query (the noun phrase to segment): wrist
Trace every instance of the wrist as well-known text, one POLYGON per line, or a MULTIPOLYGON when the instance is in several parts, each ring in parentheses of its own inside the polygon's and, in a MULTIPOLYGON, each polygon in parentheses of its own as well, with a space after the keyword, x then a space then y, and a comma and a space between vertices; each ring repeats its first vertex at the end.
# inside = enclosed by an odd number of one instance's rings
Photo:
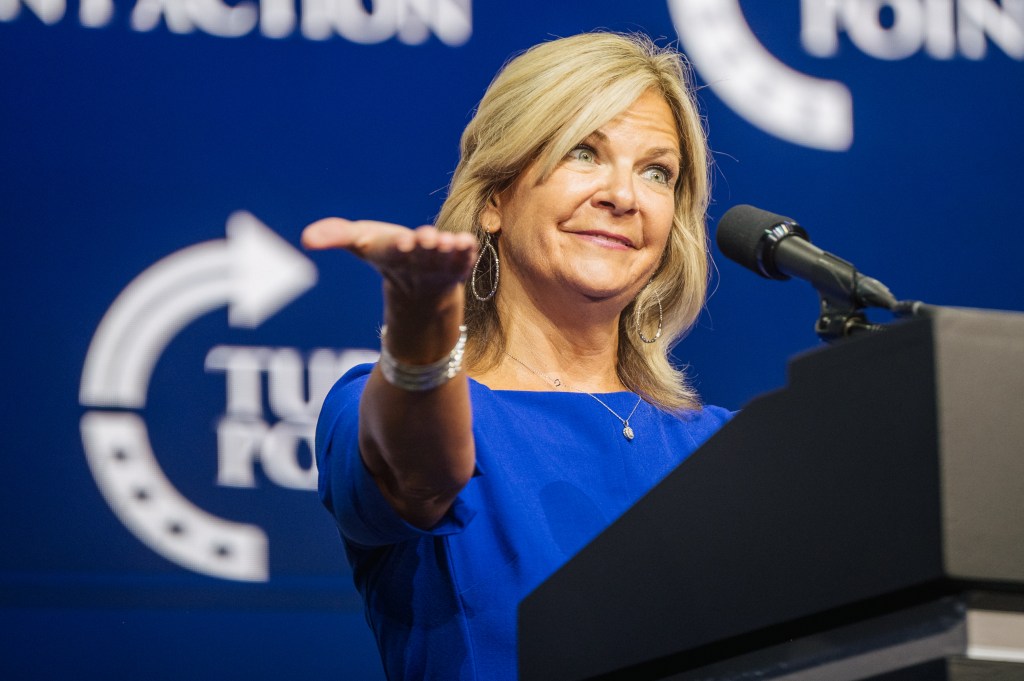
POLYGON ((460 337, 460 327, 463 322, 464 288, 460 283, 445 292, 413 299, 397 292, 385 281, 384 292, 384 323, 388 330, 386 339, 382 339, 382 344, 396 361, 413 365, 425 365, 439 361, 448 355, 460 337))
POLYGON ((457 375, 461 370, 466 338, 466 326, 459 326, 459 337, 447 356, 429 364, 409 364, 396 360, 388 350, 385 343, 387 336, 387 325, 381 329, 381 353, 379 365, 382 374, 387 382, 400 389, 412 392, 417 392, 431 390, 445 384, 457 375))
POLYGON ((455 315, 462 316, 465 297, 463 284, 458 283, 440 291, 411 296, 385 280, 383 290, 386 321, 388 316, 394 317, 395 321, 408 320, 412 323, 425 324, 436 318, 449 318, 455 315))

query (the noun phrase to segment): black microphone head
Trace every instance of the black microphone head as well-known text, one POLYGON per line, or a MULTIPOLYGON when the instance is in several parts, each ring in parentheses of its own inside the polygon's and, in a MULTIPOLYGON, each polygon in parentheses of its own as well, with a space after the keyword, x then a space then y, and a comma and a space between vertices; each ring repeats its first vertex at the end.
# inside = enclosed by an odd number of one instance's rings
POLYGON ((807 233, 793 219, 766 211, 749 205, 737 205, 727 211, 719 221, 716 233, 716 242, 723 254, 730 259, 766 278, 784 280, 790 277, 776 268, 772 259, 772 250, 777 243, 787 236, 794 235, 807 239, 807 233))

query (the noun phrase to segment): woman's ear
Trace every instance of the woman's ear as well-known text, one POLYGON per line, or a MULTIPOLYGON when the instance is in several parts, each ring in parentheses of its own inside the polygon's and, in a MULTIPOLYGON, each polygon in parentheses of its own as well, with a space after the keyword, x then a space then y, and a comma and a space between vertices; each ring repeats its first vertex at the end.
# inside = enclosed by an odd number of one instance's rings
POLYGON ((496 235, 500 233, 502 224, 501 197, 497 194, 492 194, 488 199, 480 215, 480 225, 485 232, 492 235, 496 235))

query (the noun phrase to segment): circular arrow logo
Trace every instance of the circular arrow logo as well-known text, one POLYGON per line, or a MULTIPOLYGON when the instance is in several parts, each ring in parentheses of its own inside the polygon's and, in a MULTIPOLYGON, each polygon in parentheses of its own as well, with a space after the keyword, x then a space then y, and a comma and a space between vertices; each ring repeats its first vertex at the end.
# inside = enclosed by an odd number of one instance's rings
POLYGON ((738 0, 668 0, 670 14, 686 53, 705 82, 729 107, 752 124, 777 137, 803 146, 842 152, 851 146, 853 138, 852 97, 848 88, 840 82, 819 79, 797 71, 782 63, 763 47, 746 22, 738 0))
POLYGON ((249 213, 240 211, 229 216, 226 239, 197 244, 165 257, 141 273, 116 298, 96 330, 85 361, 80 388, 80 403, 91 408, 81 419, 81 431, 88 464, 106 501, 125 526, 154 551, 189 569, 214 576, 242 581, 266 581, 268 577, 267 537, 261 528, 215 517, 194 505, 178 492, 164 474, 152 451, 144 418, 136 412, 145 406, 150 379, 158 358, 177 334, 199 316, 227 304, 230 326, 254 328, 316 283, 318 273, 312 262, 249 213))

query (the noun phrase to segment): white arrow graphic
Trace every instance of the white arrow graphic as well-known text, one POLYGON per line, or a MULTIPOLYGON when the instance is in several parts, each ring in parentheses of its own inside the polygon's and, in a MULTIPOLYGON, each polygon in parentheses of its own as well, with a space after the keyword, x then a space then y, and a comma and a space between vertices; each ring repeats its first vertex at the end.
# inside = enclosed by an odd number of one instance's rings
POLYGON ((229 304, 229 324, 252 329, 316 283, 316 267, 305 257, 249 213, 239 211, 230 216, 227 225, 228 239, 197 244, 167 256, 147 269, 128 285, 110 307, 95 333, 86 358, 80 389, 80 401, 83 405, 140 408, 145 406, 149 382, 156 361, 176 334, 196 318, 224 304, 229 304))
POLYGON ((670 14, 686 53, 705 82, 734 111, 759 128, 782 139, 805 146, 842 152, 850 147, 853 137, 852 97, 845 84, 813 77, 795 70, 782 63, 763 47, 748 25, 737 0, 669 0, 670 14))
POLYGON ((267 581, 267 538, 259 527, 227 521, 204 512, 183 497, 163 474, 150 446, 145 423, 135 413, 91 411, 82 416, 81 430, 89 465, 104 497, 123 523, 141 540, 163 556, 195 571, 224 578, 245 581, 267 581))
MULTIPOLYGON (((253 328, 316 283, 317 273, 312 263, 248 212, 235 212, 227 222, 227 239, 197 244, 163 258, 134 279, 115 300, 101 322, 90 344, 80 386, 80 402, 88 407, 144 408, 151 374, 157 360, 174 336, 192 320, 222 305, 229 304, 229 324, 253 328)), ((135 413, 93 410, 82 416, 81 430, 88 463, 106 501, 129 530, 156 552, 194 571, 234 580, 265 582, 268 578, 267 537, 259 527, 228 521, 206 513, 182 496, 165 476, 152 450, 144 420, 135 413)))

